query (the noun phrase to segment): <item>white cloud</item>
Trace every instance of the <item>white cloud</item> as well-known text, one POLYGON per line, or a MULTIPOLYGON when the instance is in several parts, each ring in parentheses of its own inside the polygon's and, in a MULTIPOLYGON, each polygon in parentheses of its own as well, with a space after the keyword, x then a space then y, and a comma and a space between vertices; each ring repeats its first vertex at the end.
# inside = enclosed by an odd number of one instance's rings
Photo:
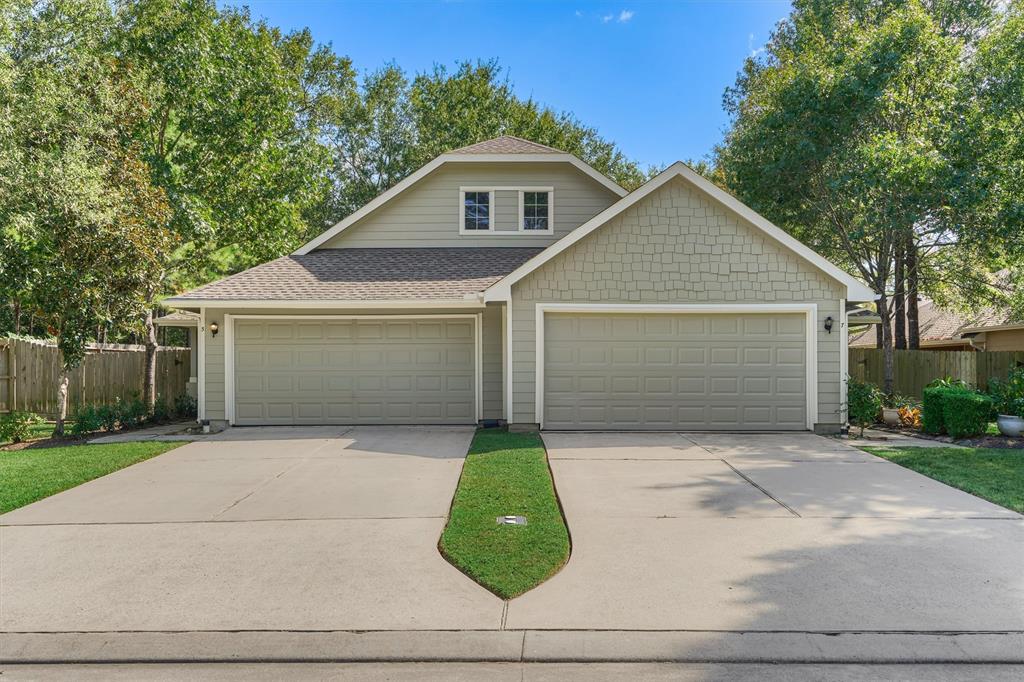
POLYGON ((750 58, 755 58, 761 53, 765 51, 766 47, 754 48, 754 34, 750 33, 748 36, 748 49, 750 58))
POLYGON ((621 23, 627 22, 634 17, 634 12, 631 10, 622 10, 618 17, 618 21, 621 23))
POLYGON ((611 22, 614 17, 612 14, 608 14, 601 17, 602 23, 607 23, 611 22))

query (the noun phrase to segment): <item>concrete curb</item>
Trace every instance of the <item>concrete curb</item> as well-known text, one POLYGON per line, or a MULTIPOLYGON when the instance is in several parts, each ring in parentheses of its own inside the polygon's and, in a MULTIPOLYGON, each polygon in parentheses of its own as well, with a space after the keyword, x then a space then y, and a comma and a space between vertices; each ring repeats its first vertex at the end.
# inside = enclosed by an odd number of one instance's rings
POLYGON ((1024 663, 1024 632, 928 633, 856 633, 666 631, 447 631, 297 632, 293 631, 0 633, 0 663, 157 663, 210 662, 657 662, 706 663, 1024 663))

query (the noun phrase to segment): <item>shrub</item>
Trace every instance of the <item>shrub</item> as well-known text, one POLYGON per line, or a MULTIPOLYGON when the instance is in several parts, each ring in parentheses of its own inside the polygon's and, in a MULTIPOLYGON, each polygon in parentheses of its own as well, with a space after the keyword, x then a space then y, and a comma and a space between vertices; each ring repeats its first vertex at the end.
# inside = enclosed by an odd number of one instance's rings
POLYGON ((956 385, 952 386, 942 385, 932 386, 931 384, 923 390, 921 422, 923 430, 927 433, 935 435, 941 434, 946 431, 944 404, 946 396, 953 394, 966 393, 971 393, 965 386, 956 385))
POLYGON ((71 433, 75 435, 83 435, 100 430, 104 424, 103 420, 100 415, 100 408, 92 405, 79 407, 73 418, 73 422, 70 428, 71 433))
POLYGON ((112 404, 100 405, 96 410, 97 417, 104 429, 109 432, 115 431, 118 427, 120 423, 121 408, 119 400, 112 404))
POLYGON ((30 434, 31 426, 42 423, 43 419, 35 413, 18 411, 13 411, 0 417, 0 442, 5 442, 18 443, 27 439, 30 434))
POLYGON ((133 397, 129 402, 122 403, 122 410, 120 416, 121 426, 128 429, 135 428, 139 428, 145 425, 150 416, 150 411, 144 401, 137 397, 133 397))
POLYGON ((196 399, 187 394, 181 394, 175 399, 174 406, 174 412, 177 417, 195 419, 198 413, 198 407, 196 399))
POLYGON ((999 414, 1018 416, 1023 416, 1024 406, 1024 367, 1019 367, 1011 370, 1007 379, 1003 380, 994 377, 989 380, 989 395, 993 401, 995 411, 999 414))
POLYGON ((159 398, 156 400, 153 411, 150 417, 150 421, 157 423, 165 423, 171 420, 172 415, 171 410, 166 402, 159 398))
POLYGON ((848 383, 848 410, 850 423, 860 427, 860 432, 863 436, 864 428, 874 422, 882 406, 883 395, 879 388, 872 384, 849 378, 848 383))
POLYGON ((988 425, 992 411, 992 400, 989 396, 980 393, 963 391, 949 391, 942 397, 943 409, 943 418, 946 430, 953 438, 962 438, 974 436, 984 433, 988 425))
POLYGON ((915 405, 906 405, 898 408, 898 412, 901 424, 905 426, 917 429, 921 428, 921 410, 919 406, 915 405))

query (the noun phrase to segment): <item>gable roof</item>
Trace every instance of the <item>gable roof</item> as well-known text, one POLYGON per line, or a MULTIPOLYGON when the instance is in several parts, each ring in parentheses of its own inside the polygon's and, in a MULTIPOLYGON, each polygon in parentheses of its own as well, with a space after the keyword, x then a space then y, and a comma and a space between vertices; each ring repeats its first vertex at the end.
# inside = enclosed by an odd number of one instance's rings
POLYGON ((511 286, 623 212, 676 177, 682 178, 718 202, 722 204, 816 267, 846 286, 848 301, 873 301, 878 296, 870 288, 823 257, 681 162, 676 162, 655 177, 602 212, 580 227, 572 231, 488 289, 485 293, 485 301, 508 301, 511 295, 511 286))
POLYGON ((539 252, 540 248, 502 247, 478 248, 385 248, 327 249, 304 255, 285 256, 165 300, 168 305, 191 306, 246 302, 278 303, 320 301, 326 302, 357 301, 462 301, 469 295, 478 302, 476 295, 539 252))
POLYGON ((482 162, 546 162, 569 163, 620 197, 628 195, 626 190, 588 164, 573 155, 518 138, 505 136, 466 147, 439 156, 387 190, 365 205, 296 250, 292 255, 304 255, 308 254, 367 215, 403 192, 445 163, 482 162), (488 152, 489 145, 505 148, 514 148, 519 151, 488 152), (538 148, 528 150, 526 144, 538 148))
POLYGON ((534 154, 538 153, 549 154, 565 154, 566 152, 522 138, 507 135, 470 145, 448 152, 452 154, 534 154))

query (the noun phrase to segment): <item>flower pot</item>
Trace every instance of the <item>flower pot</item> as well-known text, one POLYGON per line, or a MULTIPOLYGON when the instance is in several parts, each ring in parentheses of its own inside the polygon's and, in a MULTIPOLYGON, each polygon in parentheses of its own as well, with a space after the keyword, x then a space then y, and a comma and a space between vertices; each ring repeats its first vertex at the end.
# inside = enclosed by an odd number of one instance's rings
POLYGON ((998 428, 1001 434, 1008 437, 1021 437, 1024 433, 1024 417, 1009 415, 1004 415, 1000 414, 997 418, 997 422, 998 428))
POLYGON ((896 427, 900 425, 901 421, 899 414, 898 408, 882 408, 882 419, 885 424, 891 427, 896 427))

